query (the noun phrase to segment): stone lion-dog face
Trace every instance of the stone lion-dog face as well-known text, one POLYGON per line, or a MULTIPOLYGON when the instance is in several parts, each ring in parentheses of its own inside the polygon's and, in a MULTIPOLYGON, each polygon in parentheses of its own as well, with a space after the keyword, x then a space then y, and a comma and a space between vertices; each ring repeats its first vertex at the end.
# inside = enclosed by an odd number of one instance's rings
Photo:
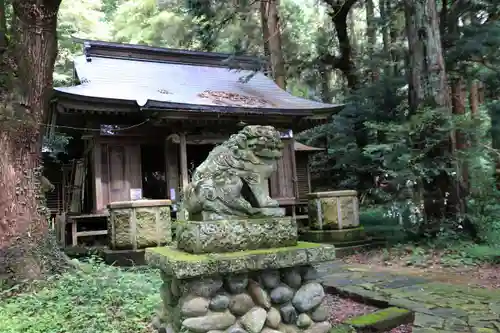
POLYGON ((192 179, 185 192, 184 208, 189 212, 191 220, 212 220, 233 218, 260 217, 270 216, 277 217, 285 215, 283 209, 278 208, 278 202, 270 198, 268 192, 268 180, 272 173, 276 170, 277 160, 281 158, 283 147, 279 132, 272 126, 253 125, 246 127, 223 143, 212 150, 206 160, 195 170, 192 179))

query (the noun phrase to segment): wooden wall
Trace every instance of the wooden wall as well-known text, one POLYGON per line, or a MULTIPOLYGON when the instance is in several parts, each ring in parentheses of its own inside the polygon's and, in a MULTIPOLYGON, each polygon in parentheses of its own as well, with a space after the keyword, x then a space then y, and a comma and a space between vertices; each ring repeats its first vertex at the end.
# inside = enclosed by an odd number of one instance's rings
POLYGON ((308 163, 309 157, 307 153, 303 152, 296 152, 296 163, 298 191, 298 200, 307 200, 307 195, 311 190, 310 177, 308 163))
MULTIPOLYGON (((141 151, 140 147, 142 140, 120 137, 105 137, 101 136, 94 138, 92 172, 94 184, 93 188, 94 196, 94 214, 105 210, 108 203, 118 201, 131 200, 130 193, 131 188, 142 188, 141 151)), ((285 146, 283 156, 278 163, 277 170, 270 178, 270 195, 284 204, 289 204, 295 201, 299 196, 299 187, 301 197, 304 191, 302 183, 298 182, 293 139, 284 139, 285 146)), ((173 199, 170 195, 170 189, 176 189, 175 200, 180 200, 181 173, 180 148, 179 143, 165 138, 165 163, 166 169, 167 197, 173 199)), ((301 169, 301 181, 303 178, 303 170, 301 169)))
POLYGON ((142 188, 141 152, 140 148, 140 144, 127 143, 121 144, 117 142, 108 141, 104 138, 102 139, 96 139, 93 157, 94 157, 93 170, 95 183, 94 190, 94 196, 95 200, 94 207, 94 212, 102 212, 110 202, 123 201, 130 200, 130 190, 134 188, 142 188))

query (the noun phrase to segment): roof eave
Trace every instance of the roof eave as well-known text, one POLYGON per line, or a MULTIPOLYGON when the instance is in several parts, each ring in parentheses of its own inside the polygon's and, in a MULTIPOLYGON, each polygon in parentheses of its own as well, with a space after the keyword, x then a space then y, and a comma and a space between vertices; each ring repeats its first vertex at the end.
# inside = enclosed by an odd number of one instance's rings
POLYGON ((318 109, 276 108, 243 107, 233 106, 205 105, 181 103, 174 103, 148 100, 148 102, 140 109, 150 111, 181 110, 195 111, 200 112, 223 113, 237 113, 277 115, 281 115, 305 117, 312 119, 317 118, 315 117, 323 118, 328 115, 337 113, 344 105, 339 106, 335 105, 331 107, 318 109))
POLYGON ((118 99, 110 98, 96 97, 83 95, 62 91, 53 88, 53 97, 57 99, 58 98, 64 98, 73 100, 78 101, 92 102, 96 103, 115 104, 131 105, 138 106, 137 102, 132 100, 118 99))

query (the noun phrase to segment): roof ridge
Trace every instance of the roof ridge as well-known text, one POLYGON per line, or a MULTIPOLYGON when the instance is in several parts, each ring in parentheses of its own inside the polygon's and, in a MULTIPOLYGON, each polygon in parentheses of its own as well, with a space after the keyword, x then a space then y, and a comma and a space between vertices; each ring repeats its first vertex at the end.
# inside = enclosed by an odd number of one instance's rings
POLYGON ((74 42, 83 44, 83 51, 89 62, 92 57, 104 57, 116 59, 124 59, 142 61, 164 62, 217 67, 225 67, 255 70, 259 70, 267 66, 267 59, 257 56, 236 55, 227 53, 206 52, 167 48, 155 47, 146 45, 111 42, 83 39, 73 37, 74 42))

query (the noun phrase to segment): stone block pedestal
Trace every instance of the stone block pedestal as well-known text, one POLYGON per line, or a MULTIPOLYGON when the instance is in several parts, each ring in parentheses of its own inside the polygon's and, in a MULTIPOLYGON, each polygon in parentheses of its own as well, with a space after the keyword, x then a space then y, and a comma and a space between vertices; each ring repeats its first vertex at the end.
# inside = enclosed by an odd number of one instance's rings
POLYGON ((113 250, 135 250, 142 249, 153 246, 160 246, 172 243, 172 236, 171 232, 172 226, 170 212, 171 200, 139 200, 134 201, 113 202, 108 205, 110 216, 108 219, 108 231, 110 242, 110 248, 113 250))
POLYGON ((315 333, 326 333, 332 328, 327 320, 328 310, 325 303, 325 293, 321 284, 315 282, 316 274, 312 264, 335 259, 335 251, 333 246, 302 242, 292 246, 224 253, 193 254, 182 251, 174 247, 159 247, 146 249, 146 260, 148 264, 161 270, 163 284, 161 288, 162 310, 156 321, 159 332, 182 333, 222 333, 296 333, 300 332, 315 333))
POLYGON ((359 203, 356 191, 348 190, 336 191, 309 193, 308 198, 309 225, 311 229, 320 230, 337 230, 349 228, 355 228, 359 226, 359 203))

